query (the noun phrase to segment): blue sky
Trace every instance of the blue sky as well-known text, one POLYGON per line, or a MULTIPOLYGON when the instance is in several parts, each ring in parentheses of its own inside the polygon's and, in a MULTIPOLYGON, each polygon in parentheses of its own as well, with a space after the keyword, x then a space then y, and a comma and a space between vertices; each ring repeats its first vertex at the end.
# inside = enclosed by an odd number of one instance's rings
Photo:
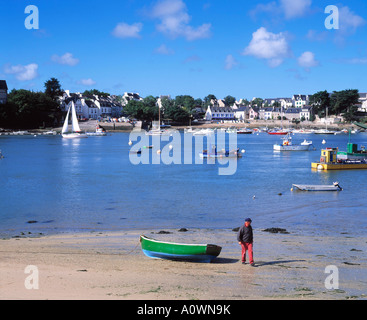
POLYGON ((231 95, 238 99, 289 97, 295 94, 312 94, 321 90, 357 89, 366 93, 367 49, 367 2, 363 0, 350 0, 342 2, 307 0, 268 0, 260 1, 238 0, 227 1, 209 0, 172 0, 150 1, 136 0, 114 1, 87 1, 53 0, 31 1, 15 0, 9 1, 1 0, 0 22, 2 33, 0 45, 0 79, 7 79, 8 88, 42 90, 44 82, 52 77, 59 78, 63 88, 76 92, 94 88, 114 94, 121 94, 125 92, 139 92, 142 96, 177 95, 187 94, 200 99, 211 93, 220 98, 231 95), (24 12, 27 5, 36 5, 39 11, 39 29, 26 30, 25 21, 29 15, 24 12), (324 13, 327 5, 335 5, 339 12, 339 29, 327 29, 324 22, 330 14, 324 13))

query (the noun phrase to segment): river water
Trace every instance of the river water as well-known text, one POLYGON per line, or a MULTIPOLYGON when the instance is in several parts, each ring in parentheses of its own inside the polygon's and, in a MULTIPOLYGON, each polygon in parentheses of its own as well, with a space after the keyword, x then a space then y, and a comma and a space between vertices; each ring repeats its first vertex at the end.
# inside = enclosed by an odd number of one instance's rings
MULTIPOLYGON (((218 229, 239 227, 247 217, 252 218, 254 228, 280 227, 292 232, 314 235, 349 234, 353 235, 366 234, 367 228, 366 196, 367 192, 367 170, 355 170, 320 172, 311 170, 311 162, 319 160, 321 147, 337 147, 346 151, 349 135, 336 135, 294 134, 293 143, 311 139, 316 150, 307 152, 274 152, 272 146, 281 141, 281 137, 265 134, 237 135, 237 146, 246 152, 235 164, 234 174, 221 175, 218 170, 226 165, 218 163, 199 163, 195 149, 189 149, 184 145, 180 145, 182 158, 188 152, 194 153, 191 163, 174 164, 152 163, 159 158, 156 148, 144 150, 150 154, 149 164, 132 164, 131 157, 129 141, 133 138, 127 133, 114 133, 104 137, 93 137, 77 140, 67 140, 57 136, 0 136, 0 148, 5 158, 0 160, 0 236, 10 236, 24 232, 51 234, 61 232, 96 231, 133 229, 162 230, 166 228, 211 228, 218 229), (344 189, 340 192, 294 192, 290 190, 293 183, 306 184, 331 184, 337 180, 344 189)), ((351 134, 351 141, 360 145, 367 145, 367 133, 351 134)), ((162 142, 161 148, 170 144, 176 149, 175 141, 162 142)))

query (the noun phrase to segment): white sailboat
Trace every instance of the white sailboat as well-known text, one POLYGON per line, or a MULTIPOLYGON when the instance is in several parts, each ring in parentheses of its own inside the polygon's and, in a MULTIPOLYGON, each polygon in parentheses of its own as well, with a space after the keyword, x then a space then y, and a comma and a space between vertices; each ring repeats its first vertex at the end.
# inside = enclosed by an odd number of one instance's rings
POLYGON ((74 102, 72 100, 72 105, 69 107, 61 133, 63 138, 71 139, 76 138, 87 138, 87 135, 83 132, 80 129, 77 118, 75 108, 74 102), (71 109, 72 117, 72 131, 68 133, 68 124, 70 111, 71 109))

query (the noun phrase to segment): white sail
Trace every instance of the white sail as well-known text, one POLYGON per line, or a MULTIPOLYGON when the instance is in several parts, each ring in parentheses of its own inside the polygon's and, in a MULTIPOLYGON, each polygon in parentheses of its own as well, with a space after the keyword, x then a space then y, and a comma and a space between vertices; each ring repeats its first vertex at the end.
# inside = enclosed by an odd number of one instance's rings
POLYGON ((64 133, 68 132, 68 123, 69 117, 70 107, 69 107, 64 123, 62 130, 62 134, 64 134, 64 133))
POLYGON ((76 114, 74 102, 72 102, 72 131, 75 132, 79 132, 81 131, 79 126, 76 114))

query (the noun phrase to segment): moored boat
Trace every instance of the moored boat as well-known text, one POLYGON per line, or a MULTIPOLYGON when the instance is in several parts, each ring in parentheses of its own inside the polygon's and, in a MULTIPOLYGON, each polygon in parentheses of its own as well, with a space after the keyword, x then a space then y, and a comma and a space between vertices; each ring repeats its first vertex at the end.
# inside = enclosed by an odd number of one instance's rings
POLYGON ((69 108, 64 123, 62 130, 62 137, 67 139, 80 138, 87 138, 87 137, 86 133, 82 132, 80 129, 76 115, 75 106, 73 101, 72 104, 69 108), (68 133, 68 128, 69 114, 71 110, 72 116, 71 114, 72 120, 72 131, 68 133))
POLYGON ((94 132, 87 132, 86 134, 89 136, 106 136, 107 134, 107 132, 102 128, 98 125, 96 127, 96 131, 94 132))
POLYGON ((273 149, 276 151, 308 151, 310 150, 312 145, 312 141, 309 141, 305 140, 300 144, 293 144, 292 142, 292 138, 289 133, 287 136, 283 138, 283 140, 282 144, 275 144, 273 145, 273 149))
POLYGON ((284 130, 271 130, 267 132, 268 134, 273 135, 285 135, 289 133, 288 131, 284 130))
POLYGON ((237 130, 237 134, 252 134, 253 132, 252 130, 245 128, 237 130))
POLYGON ((186 261, 205 262, 210 262, 220 254, 222 247, 212 244, 188 244, 169 242, 156 240, 143 235, 140 236, 140 241, 143 253, 147 256, 151 258, 161 259, 180 260, 186 261))
POLYGON ((239 148, 232 150, 225 150, 225 149, 217 151, 215 146, 211 146, 211 149, 210 147, 208 152, 208 150, 202 150, 204 151, 198 155, 202 158, 241 158, 242 156, 241 152, 240 152, 239 148))
POLYGON ((348 143, 347 146, 347 151, 338 151, 337 154, 337 159, 340 160, 367 160, 367 151, 364 146, 363 147, 362 145, 360 150, 358 150, 358 145, 353 143, 348 143))
POLYGON ((311 163, 312 169, 321 170, 338 170, 359 169, 367 169, 367 160, 345 160, 337 159, 338 148, 327 148, 321 150, 321 154, 320 161, 311 163))
POLYGON ((293 184, 292 187, 291 191, 297 190, 302 191, 341 191, 343 190, 339 184, 338 182, 335 182, 331 185, 309 185, 297 184, 293 184))

